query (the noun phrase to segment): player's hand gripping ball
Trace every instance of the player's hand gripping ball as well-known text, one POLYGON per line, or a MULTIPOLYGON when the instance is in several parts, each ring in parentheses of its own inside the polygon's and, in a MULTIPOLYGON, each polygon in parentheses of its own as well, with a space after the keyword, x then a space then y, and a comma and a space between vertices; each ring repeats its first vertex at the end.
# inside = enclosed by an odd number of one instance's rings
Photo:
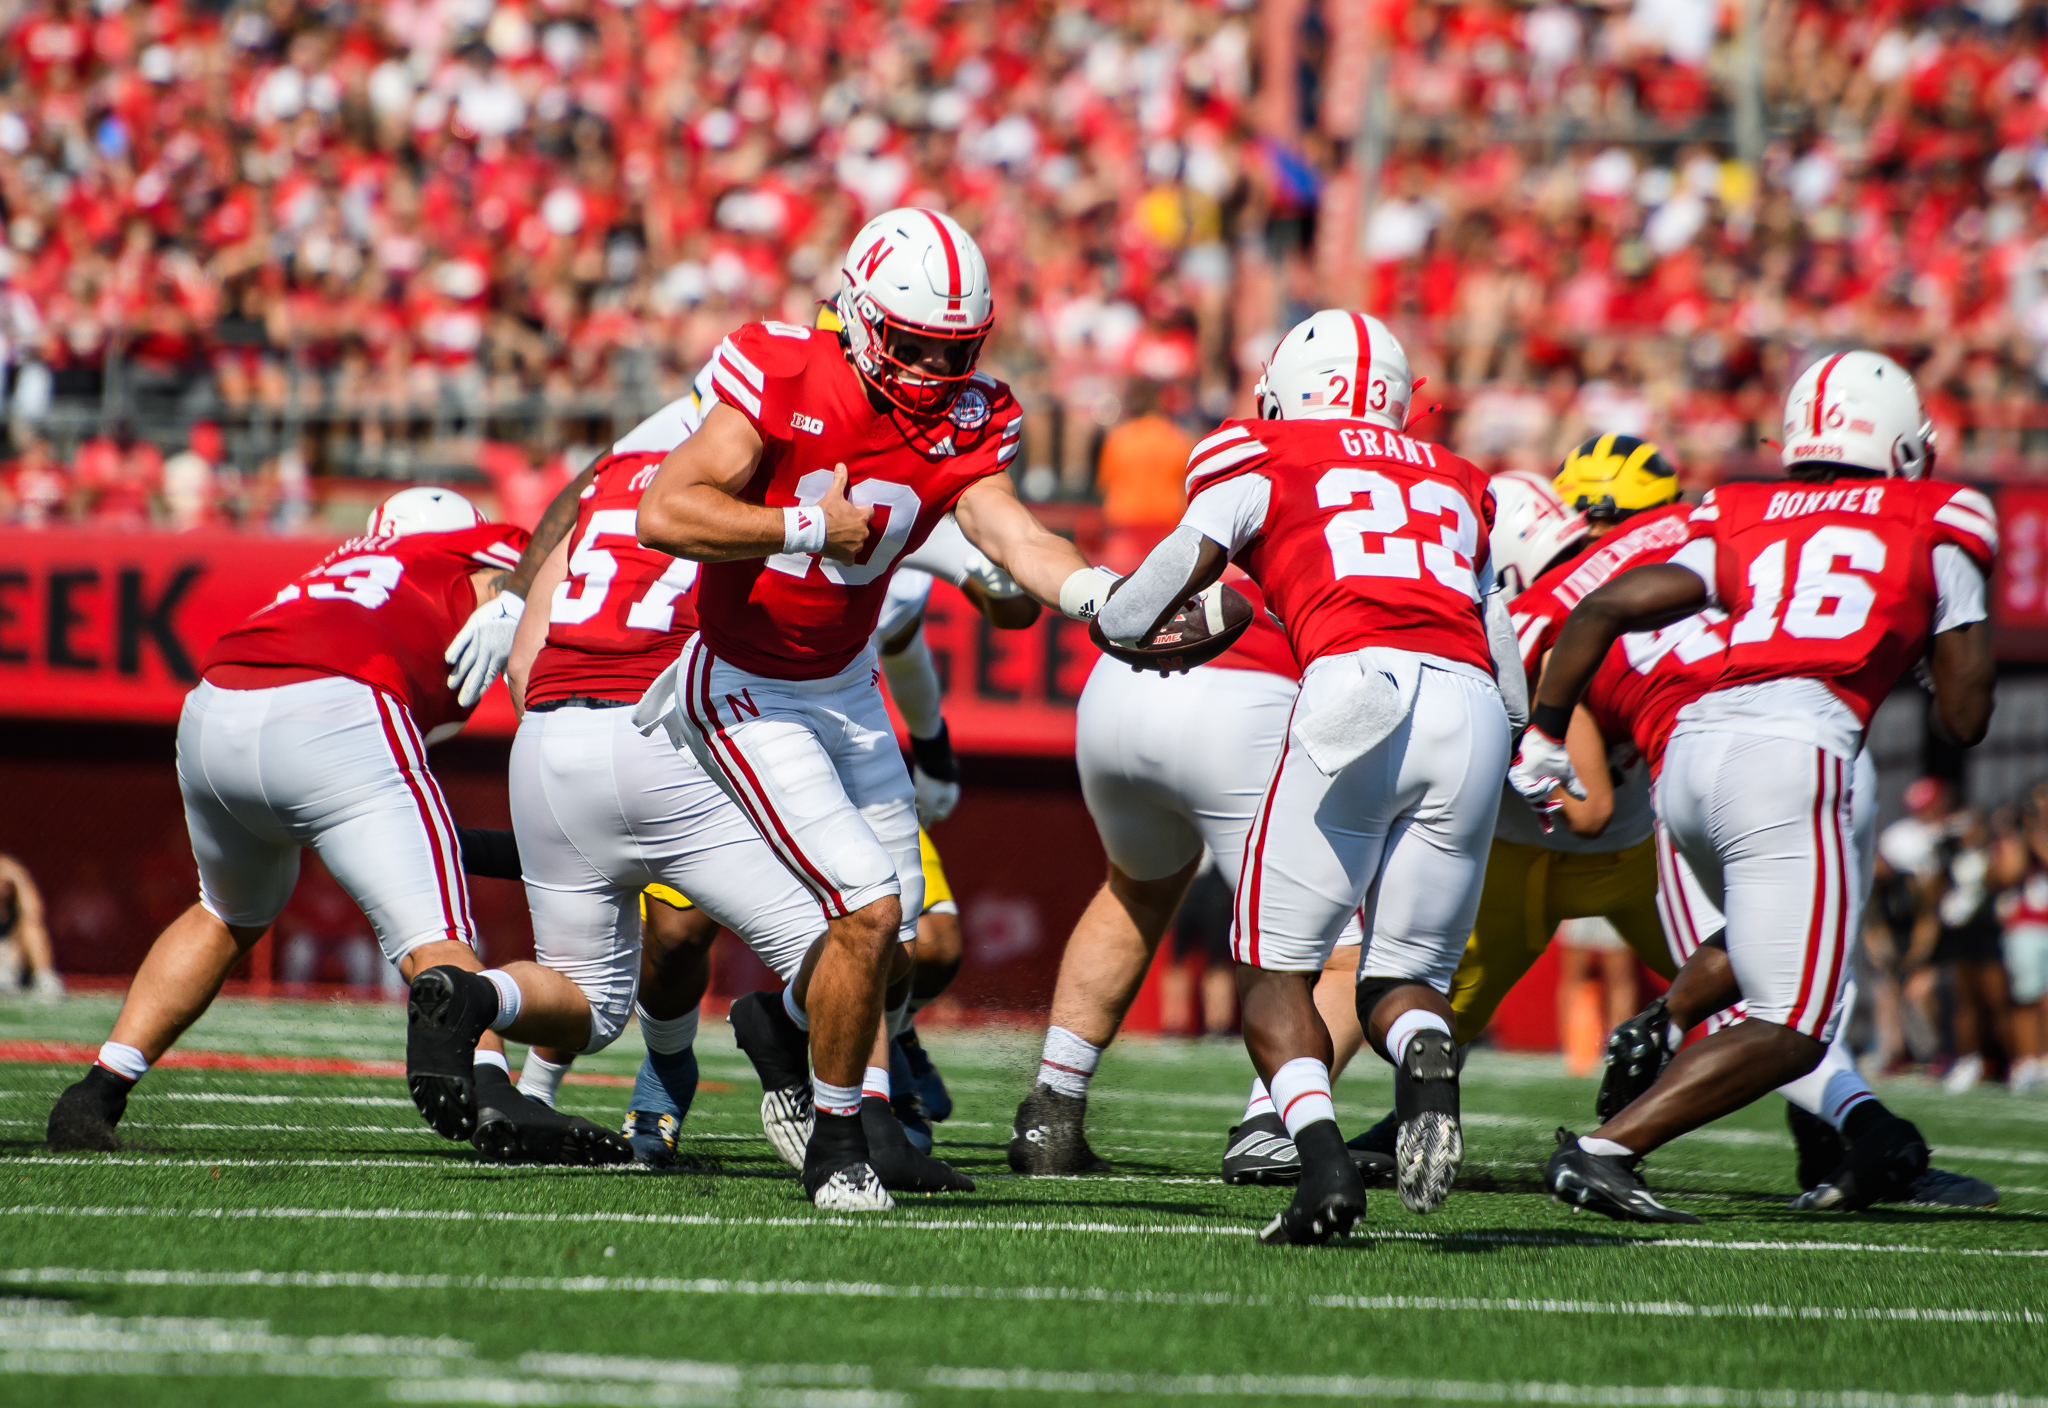
MULTIPOLYGON (((1178 610, 1146 640, 1128 647, 1111 641, 1104 633, 1098 619, 1090 622, 1090 638, 1099 650, 1138 669, 1166 674, 1181 673, 1215 659, 1237 641, 1251 624, 1253 608, 1248 598, 1219 581, 1184 601, 1178 610)), ((1108 595, 1113 597, 1128 577, 1113 584, 1108 595)))

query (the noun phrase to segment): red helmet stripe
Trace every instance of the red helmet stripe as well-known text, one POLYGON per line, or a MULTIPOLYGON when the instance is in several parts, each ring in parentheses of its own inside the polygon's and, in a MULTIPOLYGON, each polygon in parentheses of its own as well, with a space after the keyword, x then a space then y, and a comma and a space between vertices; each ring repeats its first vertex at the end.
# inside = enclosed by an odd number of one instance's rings
POLYGON ((1823 415, 1825 391, 1829 377, 1833 369, 1848 354, 1836 353, 1822 367, 1816 382, 1811 415, 1812 422, 1811 433, 1817 436, 1823 433, 1823 415))
POLYGON ((1369 376, 1371 359, 1370 336, 1364 316, 1353 311, 1351 315, 1355 325, 1357 344, 1355 371, 1353 382, 1352 417, 1362 417, 1365 401, 1365 386, 1369 376))
POLYGON ((938 214, 929 210, 920 210, 932 223, 939 236, 947 260, 949 287, 949 310, 959 310, 962 295, 961 282, 961 267, 958 252, 944 221, 938 214))

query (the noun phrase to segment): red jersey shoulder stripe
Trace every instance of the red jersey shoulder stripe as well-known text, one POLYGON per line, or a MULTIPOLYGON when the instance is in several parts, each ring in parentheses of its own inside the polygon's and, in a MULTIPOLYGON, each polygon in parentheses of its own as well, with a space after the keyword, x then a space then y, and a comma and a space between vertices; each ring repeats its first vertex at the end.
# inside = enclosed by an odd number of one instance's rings
POLYGON ((763 383, 762 374, 727 340, 721 343, 713 359, 713 386, 723 400, 729 397, 735 408, 743 409, 757 419, 763 408, 758 392, 763 383), (751 378, 751 386, 742 378, 751 378))
POLYGON ((1959 531, 1971 534, 1982 543, 1987 553, 1995 554, 2000 543, 1995 510, 1988 498, 1976 490, 1964 488, 1958 490, 1933 516, 1936 521, 1959 531))
POLYGON ((1185 485, 1187 493, 1192 496, 1200 480, 1260 459, 1269 452, 1263 441, 1251 438, 1249 431, 1242 427, 1233 427, 1228 430, 1219 432, 1198 443, 1191 455, 1185 485))

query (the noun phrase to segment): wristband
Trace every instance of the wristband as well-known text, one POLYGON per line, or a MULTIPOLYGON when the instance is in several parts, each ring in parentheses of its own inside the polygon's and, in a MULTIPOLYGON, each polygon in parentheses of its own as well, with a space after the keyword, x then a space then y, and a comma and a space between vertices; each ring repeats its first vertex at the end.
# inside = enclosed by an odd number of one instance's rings
POLYGON ((1094 567, 1079 570, 1071 574, 1061 586, 1059 605, 1061 612, 1071 618, 1084 621, 1093 620, 1108 597, 1111 586, 1119 579, 1117 575, 1102 568, 1094 567))
POLYGON ((788 554, 816 554, 823 551, 828 539, 824 511, 815 505, 784 507, 785 536, 782 551, 788 554))
POLYGON ((942 721, 939 732, 928 739, 910 735, 910 748, 915 765, 929 777, 942 782, 959 782, 958 760, 950 743, 949 732, 942 721))
POLYGON ((1533 727, 1555 741, 1562 742, 1566 737, 1573 711, 1572 707, 1538 703, 1532 707, 1530 722, 1533 727))

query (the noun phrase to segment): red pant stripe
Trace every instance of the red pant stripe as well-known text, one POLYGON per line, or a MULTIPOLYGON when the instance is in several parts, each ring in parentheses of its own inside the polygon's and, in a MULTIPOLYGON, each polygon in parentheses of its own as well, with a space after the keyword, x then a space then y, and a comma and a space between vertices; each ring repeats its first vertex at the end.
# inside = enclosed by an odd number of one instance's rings
POLYGON ((447 843, 442 836, 419 775, 414 766, 407 740, 393 719, 394 703, 380 691, 372 691, 384 735, 398 771, 412 795, 426 833, 435 868, 444 920, 444 936, 448 941, 467 942, 467 937, 460 929, 456 905, 450 891, 447 864, 447 843))

